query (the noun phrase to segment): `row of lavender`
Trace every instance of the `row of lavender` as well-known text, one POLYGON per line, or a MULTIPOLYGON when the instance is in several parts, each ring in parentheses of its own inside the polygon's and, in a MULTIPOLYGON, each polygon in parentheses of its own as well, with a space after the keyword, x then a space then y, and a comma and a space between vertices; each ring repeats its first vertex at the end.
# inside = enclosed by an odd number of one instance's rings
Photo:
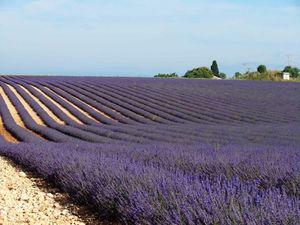
MULTIPOLYGON (((135 127, 121 127, 117 126, 113 127, 101 125, 79 113, 70 105, 63 105, 76 116, 82 119, 86 124, 81 125, 76 123, 68 117, 50 101, 44 96, 32 87, 24 83, 20 82, 20 84, 46 105, 52 111, 67 124, 61 125, 54 121, 40 105, 25 91, 19 86, 16 83, 5 80, 5 82, 0 82, 2 87, 12 103, 16 108, 28 129, 33 130, 47 139, 52 141, 63 142, 75 141, 62 135, 53 135, 53 133, 58 131, 71 136, 88 141, 95 142, 107 142, 112 143, 116 140, 121 139, 132 142, 139 142, 146 143, 150 141, 176 141, 176 138, 182 139, 182 136, 178 135, 173 131, 170 132, 172 140, 162 137, 163 132, 142 133, 135 129, 135 127), (47 127, 43 127, 35 123, 27 112, 22 104, 6 84, 6 83, 10 84, 27 102, 47 125, 47 127), (109 136, 109 138, 104 136, 109 136)), ((18 137, 22 136, 23 130, 19 129, 12 129, 8 126, 6 128, 18 137)), ((8 112, 5 104, 2 104, 2 116, 5 122, 10 115, 3 112, 8 112)), ((61 100, 56 96, 51 96, 51 92, 46 92, 47 89, 43 89, 43 87, 38 87, 59 102, 61 100)), ((20 140, 23 141, 30 141, 27 137, 20 140)), ((12 120, 9 120, 9 124, 13 124, 12 120)), ((163 133, 168 133, 167 131, 163 133)))
MULTIPOLYGON (((128 83, 117 84, 118 79, 109 79, 99 78, 94 80, 90 78, 83 81, 79 78, 71 82, 60 78, 17 77, 15 78, 6 77, 1 79, 1 84, 8 96, 19 112, 27 127, 49 141, 64 142, 83 140, 91 142, 106 143, 134 142, 139 143, 163 142, 180 143, 218 143, 223 144, 240 143, 285 144, 300 144, 300 139, 298 134, 299 128, 299 103, 294 101, 299 90, 297 86, 291 86, 287 83, 284 91, 288 92, 292 89, 291 101, 287 99, 280 104, 287 107, 289 114, 285 115, 270 104, 279 98, 282 87, 273 87, 271 82, 269 90, 274 97, 257 96, 257 101, 251 110, 245 107, 246 103, 237 102, 233 104, 228 97, 230 103, 227 104, 225 100, 215 102, 207 100, 197 95, 193 98, 187 94, 178 90, 174 92, 168 90, 167 84, 165 90, 161 88, 161 101, 151 89, 152 95, 134 91, 140 87, 147 86, 148 80, 135 82, 128 87, 128 83), (46 124, 48 127, 42 127, 36 124, 25 111, 22 105, 5 84, 13 86, 17 91, 29 104, 46 124), (19 85, 24 87, 44 104, 66 124, 61 125, 54 121, 34 99, 25 91, 19 85), (84 123, 78 124, 70 118, 48 99, 33 87, 37 88, 61 105, 84 123), (80 112, 73 105, 82 109, 95 119, 95 121, 80 112), (269 105, 267 111, 260 107, 261 102, 265 97, 264 104, 269 105), (87 104, 108 115, 107 117, 91 109, 87 104), (205 113, 205 109, 210 109, 210 113, 205 113), (211 105, 202 106, 203 102, 211 105), (191 99, 196 102, 193 105, 191 99), (275 95, 272 87, 276 90, 275 95)), ((7 128, 19 138, 22 131, 16 132, 16 129, 7 128)), ((204 92, 200 84, 199 91, 194 91, 195 87, 190 89, 195 93, 204 92)), ((214 87, 208 86, 205 91, 211 91, 214 87)), ((209 99, 212 94, 208 93, 205 98, 209 99)), ((28 138, 21 138, 20 141, 28 141, 28 138)), ((2 112, 4 120, 8 117, 2 112)), ((178 85, 174 85, 174 89, 179 89, 178 85)), ((243 101, 243 91, 240 90, 243 101)), ((1 108, 5 108, 5 105, 1 104, 1 108)), ((258 86, 257 91, 263 88, 258 86)), ((227 91, 233 89, 229 87, 227 91)), ((232 97, 237 97, 231 93, 232 97)), ((224 83, 222 87, 228 84, 224 83)))
POLYGON ((291 83, 219 82, 204 81, 109 78, 19 77, 2 77, 0 81, 0 85, 17 110, 27 129, 22 128, 16 124, 0 96, 0 113, 6 127, 19 141, 36 143, 12 145, 7 143, 0 137, 0 154, 10 157, 22 164, 36 170, 46 178, 53 181, 77 200, 94 206, 102 216, 116 219, 129 224, 300 224, 300 185, 299 116, 300 104, 296 96, 300 93, 299 85, 291 83), (46 126, 37 125, 8 85, 12 86, 24 99, 44 122, 46 126), (76 117, 81 120, 82 124, 76 123, 44 95, 49 96, 76 117), (36 97, 56 115, 64 124, 59 124, 36 102, 32 96, 36 97), (65 144, 39 143, 46 140, 57 142, 66 142, 65 144), (93 119, 80 112, 74 106, 79 107, 90 115, 93 119), (103 114, 91 109, 88 105, 104 113, 103 114), (93 144, 88 142, 108 143, 110 144, 93 144), (203 143, 215 143, 207 146, 203 143))
POLYGON ((263 224, 300 224, 300 153, 298 147, 256 147, 230 146, 219 148, 206 145, 136 145, 130 144, 126 145, 66 144, 50 144, 44 145, 38 144, 0 145, 0 153, 10 157, 18 162, 36 170, 46 178, 52 180, 75 199, 81 202, 93 205, 101 216, 119 220, 126 224, 263 224))
POLYGON ((195 111, 198 115, 207 113, 210 116, 217 114, 220 109, 223 113, 219 119, 223 122, 229 114, 238 114, 248 119, 254 116, 255 122, 262 118, 271 122, 283 120, 285 122, 294 120, 299 121, 299 116, 296 116, 293 112, 300 107, 299 102, 295 97, 299 91, 299 85, 295 83, 256 82, 250 81, 243 82, 235 81, 219 81, 189 80, 175 79, 171 80, 128 78, 75 78, 63 77, 47 78, 31 77, 30 79, 36 82, 50 82, 68 84, 66 83, 76 84, 80 83, 82 89, 86 83, 91 84, 97 87, 97 91, 102 92, 104 88, 110 87, 108 95, 112 95, 112 91, 121 90, 113 97, 118 98, 121 96, 132 99, 134 95, 138 95, 138 100, 147 99, 142 104, 149 104, 149 101, 156 104, 163 103, 163 107, 158 108, 164 111, 166 107, 175 106, 176 111, 189 107, 183 112, 187 115, 189 111, 195 111), (129 95, 125 96, 125 89, 129 90, 129 95), (260 118, 256 118, 258 114, 260 118))

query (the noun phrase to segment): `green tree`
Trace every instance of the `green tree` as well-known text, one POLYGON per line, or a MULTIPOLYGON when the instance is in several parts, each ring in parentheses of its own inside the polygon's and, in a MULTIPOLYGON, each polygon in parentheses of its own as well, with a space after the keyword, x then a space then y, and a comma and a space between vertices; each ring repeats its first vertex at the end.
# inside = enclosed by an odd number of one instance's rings
POLYGON ((213 77, 213 73, 209 68, 205 67, 197 67, 199 68, 195 68, 186 72, 186 75, 185 73, 184 77, 189 78, 211 78, 213 77))
POLYGON ((234 76, 235 78, 239 78, 242 77, 242 73, 238 72, 236 72, 234 76))
POLYGON ((212 71, 214 76, 220 77, 219 76, 219 70, 218 65, 215 59, 212 63, 211 68, 212 71))
POLYGON ((225 79, 226 79, 227 75, 225 73, 221 72, 219 75, 220 78, 225 79))
POLYGON ((261 66, 260 64, 257 68, 257 72, 261 73, 261 74, 266 72, 267 70, 266 66, 261 64, 261 66))
POLYGON ((290 66, 286 66, 283 71, 284 72, 289 72, 291 75, 291 77, 296 78, 300 76, 299 72, 299 68, 290 66))
POLYGON ((176 78, 179 76, 175 73, 167 74, 164 74, 160 73, 156 75, 153 77, 166 78, 176 78))

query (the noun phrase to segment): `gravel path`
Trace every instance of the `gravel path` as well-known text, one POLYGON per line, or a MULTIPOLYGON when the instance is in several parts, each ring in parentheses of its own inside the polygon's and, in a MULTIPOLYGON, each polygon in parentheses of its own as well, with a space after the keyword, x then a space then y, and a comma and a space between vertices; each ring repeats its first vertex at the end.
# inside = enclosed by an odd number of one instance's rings
POLYGON ((69 197, 54 188, 49 186, 44 180, 37 177, 31 172, 26 171, 26 173, 23 172, 20 167, 15 164, 11 161, 3 157, 0 157, 0 225, 25 224, 41 224, 39 225, 54 224, 60 225, 71 224, 77 225, 84 224, 98 224, 107 225, 112 223, 106 222, 100 222, 94 217, 88 213, 88 210, 83 209, 71 203, 69 197), (86 219, 82 219, 85 214, 86 219))

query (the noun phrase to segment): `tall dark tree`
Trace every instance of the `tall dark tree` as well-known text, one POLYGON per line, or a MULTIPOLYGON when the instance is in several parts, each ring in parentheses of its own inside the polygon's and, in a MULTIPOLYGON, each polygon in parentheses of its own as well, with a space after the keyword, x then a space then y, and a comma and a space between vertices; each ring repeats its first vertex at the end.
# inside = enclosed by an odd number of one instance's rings
POLYGON ((215 76, 219 77, 219 70, 218 65, 215 59, 212 63, 211 68, 212 71, 214 75, 215 76))

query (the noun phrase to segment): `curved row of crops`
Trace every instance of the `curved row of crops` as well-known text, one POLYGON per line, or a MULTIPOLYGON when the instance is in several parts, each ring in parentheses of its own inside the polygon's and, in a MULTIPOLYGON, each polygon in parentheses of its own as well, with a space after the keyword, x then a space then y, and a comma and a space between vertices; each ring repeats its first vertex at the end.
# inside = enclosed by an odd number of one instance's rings
POLYGON ((300 87, 298 83, 215 81, 171 79, 72 77, 42 77, 2 76, 0 80, 0 154, 8 156, 20 163, 38 171, 42 176, 53 181, 77 200, 94 206, 102 216, 131 224, 300 224, 300 87))
POLYGON ((53 77, 0 77, 0 85, 24 123, 25 128, 19 128, 10 115, 2 95, 1 100, 1 116, 7 129, 21 142, 34 142, 42 139, 57 142, 75 142, 80 140, 98 143, 121 143, 125 142, 144 143, 162 142, 181 143, 196 143, 200 142, 226 144, 251 142, 260 143, 277 143, 288 144, 300 142, 299 135, 295 132, 300 122, 299 110, 300 104, 296 96, 300 92, 297 84, 283 84, 246 82, 247 85, 234 82, 220 82, 196 81, 192 83, 186 80, 159 81, 154 80, 94 78, 85 79, 79 78, 53 77), (25 107, 20 98, 22 98, 35 113, 37 118, 42 121, 42 125, 33 120, 32 116, 25 107), (40 138, 33 136, 32 132, 38 134, 40 138), (184 85, 189 85, 188 90, 184 85))

